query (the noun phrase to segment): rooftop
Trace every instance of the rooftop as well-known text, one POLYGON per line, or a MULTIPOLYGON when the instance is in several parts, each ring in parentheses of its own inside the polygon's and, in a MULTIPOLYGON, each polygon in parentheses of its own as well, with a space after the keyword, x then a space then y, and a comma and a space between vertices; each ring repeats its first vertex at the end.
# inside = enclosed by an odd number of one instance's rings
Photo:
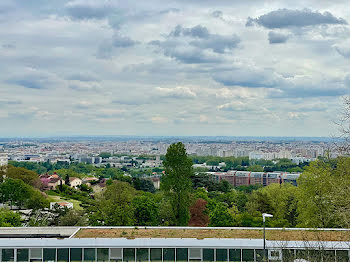
MULTIPOLYGON (((215 238, 253 239, 261 239, 263 234, 262 228, 193 228, 189 227, 185 228, 167 227, 113 227, 109 228, 103 227, 98 228, 82 228, 75 233, 74 238, 126 238, 130 239, 145 238, 194 238, 198 239, 215 238)), ((299 229, 275 229, 267 228, 266 233, 266 240, 293 241, 350 241, 350 231, 346 230, 327 229, 323 230, 299 229)))

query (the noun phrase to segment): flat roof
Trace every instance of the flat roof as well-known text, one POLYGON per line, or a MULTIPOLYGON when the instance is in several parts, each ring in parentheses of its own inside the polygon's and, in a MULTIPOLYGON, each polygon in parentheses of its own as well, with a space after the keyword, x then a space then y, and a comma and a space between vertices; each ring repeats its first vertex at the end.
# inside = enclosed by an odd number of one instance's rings
MULTIPOLYGON (((199 240, 200 239, 182 238, 139 238, 135 239, 117 238, 77 238, 55 239, 48 238, 30 239, 14 239, 0 239, 0 248, 223 248, 228 249, 232 248, 245 249, 263 249, 263 239, 221 239, 215 238, 199 240)), ((291 249, 296 248, 327 249, 349 249, 350 242, 340 242, 336 241, 332 242, 322 242, 312 241, 308 242, 302 241, 291 241, 287 242, 283 241, 266 241, 267 248, 282 249, 288 248, 291 249)))
MULTIPOLYGON (((219 239, 261 239, 263 236, 263 228, 212 228, 208 227, 204 228, 188 227, 115 227, 110 228, 106 227, 97 227, 95 228, 82 228, 75 233, 73 237, 76 238, 126 238, 130 239, 145 238, 183 238, 206 239, 214 238, 219 239)), ((295 229, 276 229, 266 228, 266 240, 277 241, 350 241, 350 231, 346 230, 329 229, 321 230, 295 229)))

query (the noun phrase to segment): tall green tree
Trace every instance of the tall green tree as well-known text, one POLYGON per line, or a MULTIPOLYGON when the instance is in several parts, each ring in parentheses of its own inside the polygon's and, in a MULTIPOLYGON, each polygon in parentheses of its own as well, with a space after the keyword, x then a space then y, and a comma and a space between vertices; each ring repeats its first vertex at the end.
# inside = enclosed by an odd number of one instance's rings
POLYGON ((91 223, 94 225, 119 226, 129 226, 134 225, 135 221, 134 212, 134 208, 132 204, 132 201, 137 191, 128 183, 124 182, 114 182, 113 184, 109 185, 104 193, 96 199, 95 210, 94 208, 93 213, 90 217, 91 223))
POLYGON ((192 167, 192 160, 188 156, 185 148, 183 143, 180 142, 170 145, 165 156, 164 166, 165 168, 165 173, 162 177, 161 187, 167 194, 170 198, 175 215, 176 220, 178 225, 185 226, 187 225, 190 217, 189 209, 190 203, 190 194, 192 187, 191 176, 193 172, 192 167))
POLYGON ((158 204, 151 193, 147 193, 140 196, 135 197, 133 200, 133 204, 135 212, 136 224, 136 225, 143 226, 157 226, 158 224, 158 215, 159 211, 158 210, 159 206, 158 204))

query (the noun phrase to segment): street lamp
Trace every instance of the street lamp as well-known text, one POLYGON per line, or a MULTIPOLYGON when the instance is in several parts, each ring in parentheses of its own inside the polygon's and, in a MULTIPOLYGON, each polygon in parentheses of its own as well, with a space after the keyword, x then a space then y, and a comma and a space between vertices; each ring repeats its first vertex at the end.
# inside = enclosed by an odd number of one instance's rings
POLYGON ((264 248, 263 252, 264 252, 263 254, 263 258, 265 262, 266 260, 266 245, 265 230, 265 218, 268 217, 273 217, 273 215, 271 214, 264 213, 262 214, 263 220, 263 242, 264 240, 263 245, 263 250, 264 248))

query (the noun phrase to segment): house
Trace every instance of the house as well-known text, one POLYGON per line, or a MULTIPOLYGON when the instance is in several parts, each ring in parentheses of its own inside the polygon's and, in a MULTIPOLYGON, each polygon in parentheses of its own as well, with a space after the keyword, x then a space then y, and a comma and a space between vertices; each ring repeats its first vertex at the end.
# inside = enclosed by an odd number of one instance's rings
POLYGON ((98 181, 98 178, 94 177, 85 177, 87 178, 83 178, 82 183, 85 184, 90 187, 92 185, 90 184, 95 184, 93 183, 98 181))
POLYGON ((81 185, 82 184, 82 180, 80 178, 74 177, 70 177, 69 179, 70 187, 77 189, 77 187, 81 185))
POLYGON ((61 184, 65 184, 65 181, 60 178, 55 172, 53 175, 51 175, 45 174, 40 176, 40 181, 41 181, 43 185, 43 189, 46 190, 55 190, 57 186, 58 186, 61 184))
POLYGON ((73 207, 73 203, 69 202, 50 202, 50 208, 51 210, 55 208, 56 204, 57 205, 62 208, 64 208, 64 207, 72 209, 73 207))

